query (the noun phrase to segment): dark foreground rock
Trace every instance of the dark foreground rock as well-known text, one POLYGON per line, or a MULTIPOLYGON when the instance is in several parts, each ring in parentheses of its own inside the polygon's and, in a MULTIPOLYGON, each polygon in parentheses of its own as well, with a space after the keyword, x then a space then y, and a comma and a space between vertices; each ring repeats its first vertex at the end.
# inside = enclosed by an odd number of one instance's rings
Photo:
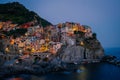
POLYGON ((107 63, 115 65, 120 67, 120 60, 115 56, 109 55, 107 55, 103 57, 101 61, 103 62, 107 62, 107 63))
POLYGON ((72 64, 62 63, 62 62, 58 64, 54 64, 50 62, 51 63, 47 62, 43 62, 39 64, 32 64, 29 66, 22 65, 20 64, 9 65, 0 67, 0 77, 3 77, 7 75, 18 74, 23 74, 21 73, 26 74, 32 74, 37 75, 44 74, 52 72, 61 71, 73 71, 77 69, 78 67, 78 65, 72 64))

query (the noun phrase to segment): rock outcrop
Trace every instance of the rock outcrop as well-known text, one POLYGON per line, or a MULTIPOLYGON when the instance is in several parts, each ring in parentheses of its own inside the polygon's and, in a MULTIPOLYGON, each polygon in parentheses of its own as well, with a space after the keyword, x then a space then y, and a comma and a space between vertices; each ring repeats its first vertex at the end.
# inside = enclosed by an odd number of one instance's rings
POLYGON ((102 47, 99 49, 93 50, 85 48, 81 46, 69 46, 65 48, 63 52, 63 53, 60 54, 60 57, 63 62, 74 63, 79 63, 84 60, 91 61, 95 61, 93 60, 99 59, 99 60, 104 56, 104 52, 102 47))

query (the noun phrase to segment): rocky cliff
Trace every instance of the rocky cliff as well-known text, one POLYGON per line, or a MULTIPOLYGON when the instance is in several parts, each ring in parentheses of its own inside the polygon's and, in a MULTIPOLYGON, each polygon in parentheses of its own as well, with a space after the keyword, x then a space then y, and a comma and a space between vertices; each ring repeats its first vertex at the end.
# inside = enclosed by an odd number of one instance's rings
MULTIPOLYGON (((65 48, 64 49, 62 54, 61 52, 59 56, 60 58, 63 62, 72 63, 81 63, 83 61, 93 62, 95 60, 101 60, 101 59, 104 55, 104 49, 101 47, 99 49, 95 49, 95 50, 90 49, 80 46, 69 46, 65 48)), ((98 45, 100 46, 102 45, 98 45)))

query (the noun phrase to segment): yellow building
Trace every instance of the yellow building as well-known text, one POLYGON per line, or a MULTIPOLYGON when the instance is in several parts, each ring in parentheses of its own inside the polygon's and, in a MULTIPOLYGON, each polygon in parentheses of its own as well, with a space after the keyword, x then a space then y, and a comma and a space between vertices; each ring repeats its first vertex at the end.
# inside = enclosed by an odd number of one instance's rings
POLYGON ((44 52, 48 51, 48 46, 44 44, 42 46, 41 44, 40 51, 40 52, 44 52))
POLYGON ((74 26, 73 24, 73 29, 71 30, 75 31, 78 31, 78 27, 76 23, 74 26))
POLYGON ((3 22, 0 22, 0 28, 1 30, 3 26, 3 22))
POLYGON ((80 45, 83 46, 84 44, 83 40, 82 42, 81 40, 80 45))
POLYGON ((9 48, 7 46, 5 49, 6 52, 10 52, 9 48))
POLYGON ((10 42, 11 45, 13 45, 15 41, 14 39, 11 39, 10 42))
POLYGON ((36 51, 33 47, 31 50, 32 54, 33 53, 36 51))

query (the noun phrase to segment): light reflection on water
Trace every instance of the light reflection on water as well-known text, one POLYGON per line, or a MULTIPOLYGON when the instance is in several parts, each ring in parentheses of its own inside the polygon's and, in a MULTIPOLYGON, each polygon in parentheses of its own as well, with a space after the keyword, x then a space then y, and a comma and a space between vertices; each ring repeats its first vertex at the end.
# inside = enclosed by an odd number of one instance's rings
POLYGON ((88 72, 87 71, 86 67, 85 67, 82 65, 78 68, 84 72, 79 73, 81 74, 77 76, 79 80, 86 80, 88 72))
POLYGON ((5 79, 8 80, 25 80, 22 78, 12 78, 10 79, 5 79))
POLYGON ((61 72, 51 73, 44 75, 36 75, 38 76, 32 75, 26 75, 24 74, 20 75, 15 76, 17 77, 6 79, 4 80, 16 80, 16 79, 13 79, 15 78, 19 78, 21 79, 17 79, 18 80, 120 80, 120 67, 115 66, 110 64, 104 63, 98 63, 96 64, 90 64, 80 65, 79 69, 81 70, 77 73, 78 72, 61 72))
MULTIPOLYGON (((30 75, 20 74, 18 75, 16 74, 16 75, 12 75, 12 76, 6 76, 2 80, 31 80, 31 76, 30 75)), ((1 79, 0 80, 1 80, 1 79)))

